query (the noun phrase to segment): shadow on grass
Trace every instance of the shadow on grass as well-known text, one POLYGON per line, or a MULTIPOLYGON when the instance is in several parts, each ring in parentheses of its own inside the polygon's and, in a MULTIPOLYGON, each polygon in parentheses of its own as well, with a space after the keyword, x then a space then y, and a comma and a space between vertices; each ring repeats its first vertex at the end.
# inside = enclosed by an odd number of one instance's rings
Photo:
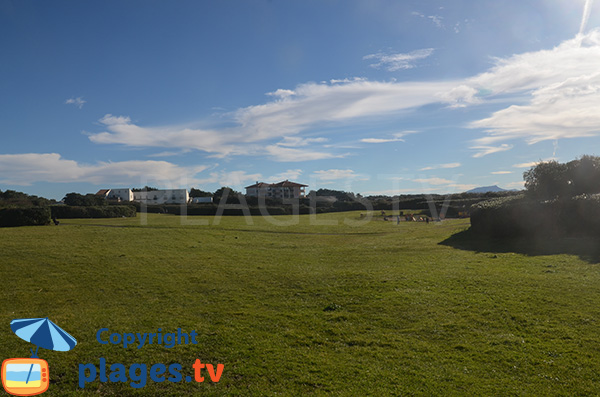
POLYGON ((591 263, 600 263, 600 238, 580 237, 576 237, 544 238, 540 237, 520 238, 490 238, 475 234, 470 227, 469 229, 456 233, 438 244, 464 250, 479 252, 502 253, 510 252, 524 254, 530 256, 565 254, 578 255, 581 259, 591 263))

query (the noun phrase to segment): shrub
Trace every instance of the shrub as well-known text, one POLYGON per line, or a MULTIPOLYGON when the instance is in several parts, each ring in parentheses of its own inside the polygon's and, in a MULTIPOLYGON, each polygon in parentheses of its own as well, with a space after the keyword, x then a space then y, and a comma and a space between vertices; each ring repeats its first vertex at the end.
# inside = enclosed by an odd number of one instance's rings
POLYGON ((577 197, 542 201, 533 200, 522 196, 509 197, 491 200, 472 205, 471 218, 471 227, 475 233, 491 237, 547 237, 570 236, 600 236, 600 195, 582 195, 577 197))
POLYGON ((0 210, 0 227, 32 226, 35 225, 46 225, 50 223, 50 209, 46 207, 32 207, 28 208, 9 208, 0 210))
POLYGON ((79 218, 106 218, 129 217, 136 217, 136 210, 134 206, 125 205, 123 206, 112 205, 110 206, 52 206, 51 211, 52 217, 60 219, 79 218))

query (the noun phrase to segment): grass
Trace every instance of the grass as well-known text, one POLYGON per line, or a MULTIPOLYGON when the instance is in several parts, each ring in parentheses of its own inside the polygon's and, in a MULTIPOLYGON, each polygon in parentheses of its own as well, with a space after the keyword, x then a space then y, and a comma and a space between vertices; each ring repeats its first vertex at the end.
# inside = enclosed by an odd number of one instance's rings
MULTIPOLYGON (((148 214, 147 219, 116 219, 64 220, 60 226, 0 228, 0 308, 0 358, 28 357, 31 344, 15 336, 8 325, 13 318, 48 317, 76 337, 79 344, 69 353, 40 349, 39 356, 49 361, 51 385, 46 395, 277 395, 332 394, 341 395, 588 395, 600 393, 600 334, 600 270, 595 262, 573 253, 520 252, 487 245, 483 251, 464 240, 469 220, 453 220, 437 224, 371 221, 355 227, 345 223, 360 221, 359 213, 320 214, 315 220, 330 225, 315 225, 308 216, 301 216, 298 224, 278 227, 257 216, 250 226, 243 217, 223 217, 217 226, 212 217, 187 217, 148 214), (101 356, 109 364, 181 363, 183 376, 191 375, 194 359, 226 365, 220 383, 155 383, 149 380, 145 388, 133 389, 128 383, 92 382, 78 389, 78 364, 98 364, 101 356), (198 345, 128 347, 98 344, 94 334, 104 326, 114 332, 164 332, 197 330, 198 345), (203 219, 211 225, 189 225, 203 219)), ((291 217, 276 217, 280 223, 291 217)))

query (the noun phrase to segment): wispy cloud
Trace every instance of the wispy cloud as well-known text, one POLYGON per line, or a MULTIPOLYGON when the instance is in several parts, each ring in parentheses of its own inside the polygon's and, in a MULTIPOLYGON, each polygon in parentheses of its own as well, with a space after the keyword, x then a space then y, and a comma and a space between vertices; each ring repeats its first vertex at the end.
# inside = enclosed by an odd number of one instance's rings
POLYGON ((65 103, 66 104, 71 104, 79 108, 80 109, 82 109, 83 105, 88 101, 85 101, 82 97, 78 97, 76 98, 71 98, 66 100, 65 103))
POLYGON ((369 176, 362 174, 357 174, 354 170, 348 169, 331 169, 327 170, 321 170, 313 172, 313 176, 320 181, 358 180, 369 180, 369 176))
POLYGON ((402 131, 404 132, 400 132, 392 134, 390 138, 366 138, 360 139, 360 142, 367 143, 375 143, 375 144, 379 143, 402 142, 404 142, 404 139, 401 139, 406 135, 415 133, 418 131, 402 131))
POLYGON ((316 143, 323 143, 328 141, 328 139, 323 137, 313 138, 305 138, 294 136, 283 137, 283 140, 277 143, 277 145, 282 146, 287 146, 296 147, 305 146, 316 143))
POLYGON ((421 168, 420 171, 432 170, 441 169, 446 169, 457 168, 461 166, 461 163, 457 162, 456 162, 451 163, 439 164, 421 168))
POLYGON ((427 58, 434 52, 434 48, 427 48, 413 51, 409 53, 377 53, 364 56, 363 59, 368 60, 374 59, 379 61, 370 65, 370 66, 377 69, 383 67, 390 71, 395 71, 414 68, 416 61, 427 58))
POLYGON ((489 146, 481 145, 477 146, 473 146, 470 148, 479 151, 471 157, 478 158, 491 154, 506 151, 512 149, 513 145, 506 144, 502 144, 499 146, 489 146))
POLYGON ((538 164, 544 162, 553 161, 551 160, 556 160, 556 158, 552 157, 541 160, 514 164, 513 167, 516 168, 530 168, 537 165, 538 164))
MULTIPOLYGON (((119 144, 142 147, 159 147, 169 151, 183 148, 202 151, 214 157, 241 155, 264 156, 276 161, 307 161, 344 157, 339 148, 325 143, 329 127, 340 127, 359 119, 398 117, 403 112, 436 103, 444 103, 452 107, 472 106, 496 99, 511 102, 510 106, 467 124, 471 128, 482 130, 482 136, 470 143, 476 158, 512 149, 514 140, 522 140, 531 144, 545 140, 586 137, 600 135, 600 76, 597 66, 600 55, 600 30, 594 30, 560 44, 552 49, 514 55, 507 58, 495 60, 495 65, 485 72, 466 79, 453 81, 397 82, 380 82, 361 79, 333 80, 328 83, 304 83, 292 89, 280 89, 271 93, 266 103, 239 109, 223 116, 227 127, 201 128, 174 125, 160 126, 145 126, 131 121, 128 117, 107 115, 99 121, 106 130, 89 135, 89 139, 98 144, 119 144), (319 131, 320 138, 313 138, 315 131, 319 131)), ((425 49, 406 54, 371 54, 364 58, 377 60, 376 66, 401 69, 411 67, 415 61, 430 56, 433 50, 425 49)), ((363 137, 362 143, 386 143, 401 140, 398 136, 363 137)))
POLYGON ((498 59, 495 66, 488 71, 469 79, 449 92, 446 98, 454 107, 476 104, 495 96, 521 96, 520 102, 526 99, 525 103, 516 103, 495 112, 486 118, 471 122, 468 126, 472 128, 483 129, 486 135, 474 141, 474 148, 490 146, 506 141, 518 139, 533 144, 541 141, 596 136, 600 134, 600 114, 597 110, 600 106, 600 74, 597 67, 600 56, 600 30, 594 30, 586 34, 564 42, 552 49, 514 55, 506 59, 498 59))
POLYGON ((495 171, 493 172, 490 173, 494 175, 500 175, 511 174, 514 172, 510 171, 495 171))
POLYGON ((302 174, 304 172, 300 169, 289 169, 284 172, 268 177, 267 181, 278 182, 282 180, 298 180, 302 174))
POLYGON ((450 191, 463 191, 475 188, 477 185, 467 184, 460 184, 455 180, 451 180, 443 178, 435 177, 431 177, 429 178, 420 178, 412 179, 412 181, 421 184, 423 191, 440 191, 440 189, 447 192, 450 191))
POLYGON ((519 190, 524 188, 524 181, 514 181, 516 182, 511 182, 505 185, 506 188, 511 189, 519 189, 519 190))
POLYGON ((427 15, 415 11, 411 13, 414 16, 416 16, 421 18, 428 19, 433 23, 439 28, 443 28, 444 27, 443 22, 442 22, 444 18, 441 16, 437 15, 433 15, 425 16, 427 15))
POLYGON ((518 168, 529 168, 534 166, 539 163, 534 161, 533 162, 529 162, 514 164, 513 167, 518 168))
POLYGON ((276 161, 283 162, 299 162, 344 157, 344 154, 336 155, 328 152, 304 149, 300 149, 280 146, 278 145, 269 145, 265 147, 267 155, 276 161))
POLYGON ((238 155, 251 155, 266 156, 276 161, 305 161, 344 157, 346 153, 335 152, 333 147, 325 147, 326 137, 315 138, 302 136, 306 131, 329 125, 342 125, 356 119, 376 116, 389 117, 403 111, 439 101, 439 93, 454 86, 456 82, 376 82, 361 80, 352 80, 344 83, 326 84, 312 83, 301 85, 272 101, 264 104, 240 109, 229 115, 232 126, 219 128, 195 128, 184 126, 144 126, 133 123, 129 117, 107 114, 99 121, 106 131, 90 134, 89 139, 97 144, 118 144, 140 147, 158 147, 168 149, 189 149, 207 152, 212 156, 219 157, 238 155))
POLYGON ((584 10, 582 18, 580 25, 579 35, 583 34, 585 30, 591 13, 591 9, 593 4, 593 0, 586 0, 584 8, 584 10))
POLYGON ((177 184, 184 179, 190 181, 196 180, 198 174, 207 169, 207 166, 184 167, 164 161, 143 161, 99 162, 92 164, 81 163, 63 158, 57 153, 27 153, 23 154, 0 154, 0 183, 15 185, 29 185, 36 182, 68 183, 75 182, 86 182, 94 184, 108 184, 112 186, 130 186, 139 185, 142 181, 155 183, 163 186, 177 184))

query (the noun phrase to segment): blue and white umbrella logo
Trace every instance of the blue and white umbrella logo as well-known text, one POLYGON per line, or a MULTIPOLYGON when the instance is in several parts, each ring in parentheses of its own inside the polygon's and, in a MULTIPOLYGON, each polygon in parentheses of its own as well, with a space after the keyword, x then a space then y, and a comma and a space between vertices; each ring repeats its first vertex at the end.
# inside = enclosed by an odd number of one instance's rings
POLYGON ((32 343, 37 346, 35 353, 31 350, 33 359, 37 357, 37 351, 40 347, 51 350, 60 351, 68 351, 74 348, 77 343, 76 339, 59 327, 53 322, 47 318, 35 318, 33 319, 15 319, 11 321, 10 326, 13 332, 22 339, 32 343))

